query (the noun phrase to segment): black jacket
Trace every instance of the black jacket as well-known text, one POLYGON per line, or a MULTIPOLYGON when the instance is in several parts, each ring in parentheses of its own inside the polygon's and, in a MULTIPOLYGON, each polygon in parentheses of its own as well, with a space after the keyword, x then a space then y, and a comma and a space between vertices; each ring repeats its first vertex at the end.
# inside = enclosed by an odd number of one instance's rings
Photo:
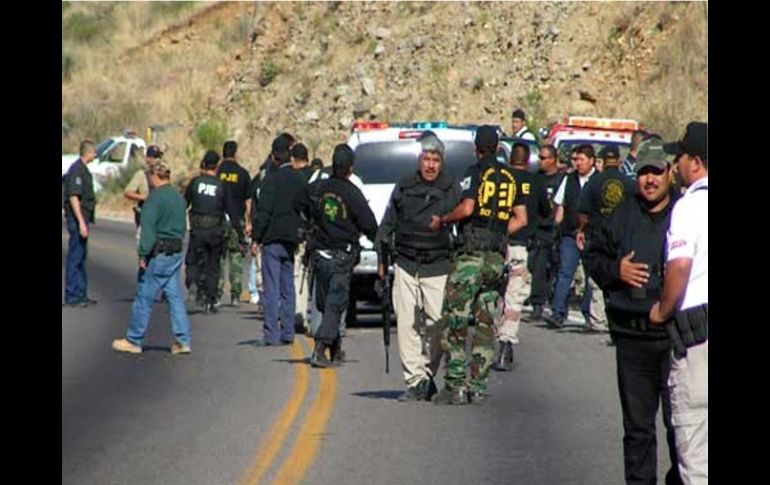
POLYGON ((377 224, 376 219, 361 191, 347 179, 333 177, 328 179, 319 180, 304 186, 294 201, 294 208, 296 212, 303 214, 305 218, 311 221, 315 227, 315 235, 309 243, 310 249, 339 249, 350 250, 359 248, 359 237, 362 232, 370 241, 374 242, 377 230, 377 224))
POLYGON ((595 236, 588 244, 588 270, 590 275, 605 292, 607 313, 611 332, 638 338, 661 339, 668 338, 663 327, 654 327, 640 328, 638 324, 631 325, 627 320, 646 320, 653 305, 660 297, 663 284, 664 252, 666 233, 670 223, 671 213, 675 200, 671 200, 664 210, 656 214, 650 213, 640 196, 636 195, 625 199, 595 232, 595 236), (631 251, 635 252, 632 262, 642 262, 647 263, 650 275, 648 283, 643 289, 635 289, 623 282, 620 277, 620 260, 631 251))
POLYGON ((299 232, 300 220, 298 212, 294 208, 293 203, 296 197, 307 184, 308 178, 305 171, 296 170, 290 166, 286 166, 268 173, 262 184, 258 201, 254 211, 252 237, 257 243, 264 244, 279 242, 294 244, 299 243, 299 232))

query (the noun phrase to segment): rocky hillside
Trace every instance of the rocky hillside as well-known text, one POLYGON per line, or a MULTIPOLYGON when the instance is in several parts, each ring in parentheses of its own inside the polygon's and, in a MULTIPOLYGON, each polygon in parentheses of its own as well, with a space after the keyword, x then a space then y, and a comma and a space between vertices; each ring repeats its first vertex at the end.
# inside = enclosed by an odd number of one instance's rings
POLYGON ((214 3, 210 2, 86 3, 63 4, 62 94, 63 150, 72 150, 82 136, 100 138, 131 126, 143 131, 153 125, 159 138, 170 145, 169 156, 180 176, 194 170, 205 145, 219 146, 225 136, 239 140, 246 165, 253 170, 268 152, 272 137, 283 130, 297 134, 314 154, 328 161, 332 145, 345 140, 355 119, 409 120, 447 120, 451 122, 493 122, 508 128, 511 109, 521 106, 532 118, 530 125, 539 126, 569 113, 634 118, 667 137, 677 136, 688 119, 708 120, 708 3, 662 2, 629 3, 569 2, 340 2, 214 3), (107 23, 110 27, 84 36, 83 25, 107 23))

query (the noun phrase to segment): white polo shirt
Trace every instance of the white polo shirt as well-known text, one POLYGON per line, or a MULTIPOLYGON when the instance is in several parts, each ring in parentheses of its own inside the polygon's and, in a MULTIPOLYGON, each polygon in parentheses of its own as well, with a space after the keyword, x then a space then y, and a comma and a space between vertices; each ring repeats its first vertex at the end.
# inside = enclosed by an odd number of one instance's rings
POLYGON ((667 236, 667 262, 680 258, 687 258, 692 260, 692 267, 685 294, 680 310, 685 310, 708 302, 708 177, 704 177, 688 188, 684 195, 675 205, 672 212, 670 227, 667 236))

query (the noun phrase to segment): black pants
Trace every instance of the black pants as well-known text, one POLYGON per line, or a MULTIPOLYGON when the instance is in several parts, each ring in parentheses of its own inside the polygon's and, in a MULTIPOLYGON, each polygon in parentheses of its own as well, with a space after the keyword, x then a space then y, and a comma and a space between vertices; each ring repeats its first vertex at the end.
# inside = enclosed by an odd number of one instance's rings
POLYGON ((671 424, 671 402, 667 384, 670 368, 671 343, 667 340, 641 340, 624 337, 616 334, 612 336, 616 346, 616 355, 619 391, 623 416, 624 436, 623 440, 625 479, 627 484, 657 484, 656 417, 659 405, 662 401, 663 414, 671 466, 666 476, 666 485, 682 483, 678 471, 673 428, 671 424))
POLYGON ((202 304, 212 304, 216 302, 217 296, 221 258, 225 243, 225 235, 223 227, 216 227, 205 229, 191 229, 188 251, 186 256, 187 272, 186 282, 188 289, 191 283, 197 284, 197 301, 202 304))
POLYGON ((535 246, 529 253, 529 266, 532 277, 530 300, 531 305, 545 305, 547 301, 551 301, 553 290, 558 269, 558 261, 554 260, 553 241, 537 237, 535 246))
POLYGON ((341 251, 328 251, 332 256, 329 260, 316 251, 313 255, 313 262, 315 283, 316 306, 322 314, 322 320, 314 338, 325 345, 332 345, 339 335, 339 327, 342 314, 348 306, 350 282, 357 255, 341 251))

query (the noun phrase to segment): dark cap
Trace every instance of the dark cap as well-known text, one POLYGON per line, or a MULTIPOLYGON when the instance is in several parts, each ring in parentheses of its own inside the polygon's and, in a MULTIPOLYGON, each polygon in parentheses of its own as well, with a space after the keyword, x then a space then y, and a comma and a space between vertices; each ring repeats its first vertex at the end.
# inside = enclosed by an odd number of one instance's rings
POLYGON ((707 160, 708 148, 708 124, 701 122, 691 122, 687 125, 684 137, 680 141, 665 144, 664 147, 665 152, 672 155, 678 155, 685 153, 692 156, 699 156, 702 160, 707 160))
POLYGON ((272 153, 283 151, 288 151, 292 143, 286 138, 288 137, 280 136, 274 139, 272 143, 272 153))
POLYGON ((658 139, 650 139, 650 140, 643 142, 638 152, 635 167, 635 172, 639 173, 643 168, 651 166, 663 170, 668 166, 667 158, 663 143, 658 139))
POLYGON ((496 149, 499 142, 499 136, 495 127, 491 125, 483 125, 477 129, 474 142, 478 149, 479 148, 488 149, 492 151, 496 149))
POLYGON ((213 150, 208 150, 205 154, 201 162, 200 167, 203 169, 212 169, 216 167, 220 160, 220 156, 217 152, 213 150))
POLYGON ((334 174, 341 176, 347 174, 347 173, 353 165, 354 159, 354 151, 346 144, 339 144, 334 147, 332 162, 332 169, 334 174))
POLYGON ((146 157, 160 158, 162 157, 162 153, 160 149, 157 145, 151 145, 147 148, 146 153, 146 157))
POLYGON ((308 151, 306 146, 301 143, 294 145, 291 149, 290 153, 293 158, 300 160, 308 160, 308 151))
POLYGON ((526 116, 524 111, 521 109, 515 109, 512 114, 512 118, 518 118, 524 120, 526 120, 526 116))
POLYGON ((612 158, 619 159, 620 155, 619 151, 616 145, 607 145, 602 148, 599 153, 598 157, 603 159, 612 158))

